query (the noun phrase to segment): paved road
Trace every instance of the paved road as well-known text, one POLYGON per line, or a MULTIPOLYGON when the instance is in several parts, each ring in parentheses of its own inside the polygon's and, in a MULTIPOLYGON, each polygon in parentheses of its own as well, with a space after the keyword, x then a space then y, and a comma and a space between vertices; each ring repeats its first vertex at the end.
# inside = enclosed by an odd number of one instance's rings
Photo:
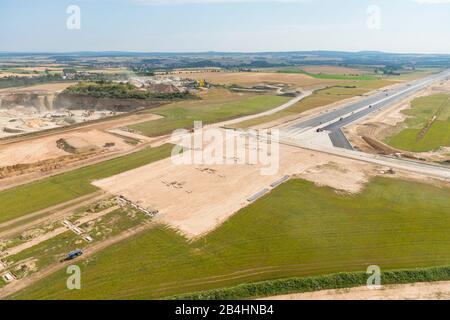
POLYGON ((385 107, 389 106, 411 95, 435 82, 446 79, 450 77, 450 69, 446 71, 432 75, 426 78, 410 82, 384 91, 370 96, 359 101, 350 103, 344 107, 319 115, 315 117, 292 125, 282 130, 286 136, 293 136, 300 135, 304 132, 314 128, 320 128, 329 132, 330 139, 335 147, 348 149, 352 149, 351 145, 342 132, 341 128, 385 107))
POLYGON ((331 141, 333 145, 334 146, 338 148, 342 148, 350 150, 353 150, 353 147, 346 137, 341 128, 336 128, 332 130, 330 130, 329 136, 331 141))
POLYGON ((304 91, 292 99, 280 106, 270 110, 256 114, 245 116, 235 119, 223 121, 224 122, 215 123, 211 126, 215 127, 219 127, 230 126, 239 123, 271 115, 289 108, 312 94, 312 91, 304 91))

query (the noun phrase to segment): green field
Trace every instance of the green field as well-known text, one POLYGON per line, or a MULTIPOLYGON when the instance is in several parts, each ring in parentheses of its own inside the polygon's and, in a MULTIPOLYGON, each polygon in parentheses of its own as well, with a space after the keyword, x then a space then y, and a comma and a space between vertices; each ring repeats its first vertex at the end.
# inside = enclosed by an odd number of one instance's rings
POLYGON ((410 81, 425 77, 442 71, 445 69, 437 68, 421 68, 419 69, 418 69, 402 73, 399 75, 391 75, 390 74, 389 79, 396 81, 396 80, 401 81, 410 81))
POLYGON ((67 274, 62 270, 30 287, 12 298, 67 299, 134 299, 159 298, 202 290, 231 287, 243 283, 294 277, 307 277, 340 272, 364 272, 369 265, 378 264, 383 271, 405 268, 414 268, 445 265, 450 265, 450 240, 448 233, 450 226, 450 189, 412 182, 379 177, 372 180, 361 194, 355 195, 338 194, 332 188, 320 187, 302 180, 292 180, 282 185, 263 198, 240 211, 219 228, 205 237, 193 242, 188 242, 175 232, 161 227, 146 232, 107 249, 85 261, 80 260, 78 264, 82 269, 82 290, 69 292, 65 287, 67 274))
POLYGON ((169 157, 173 146, 168 144, 157 148, 151 149, 146 149, 129 155, 86 167, 48 178, 39 181, 0 192, 0 223, 65 202, 99 190, 89 182, 115 175, 150 163, 155 161, 169 157))
POLYGON ((286 117, 298 115, 303 112, 320 107, 321 107, 370 92, 372 90, 395 84, 395 82, 380 80, 374 81, 351 81, 320 90, 315 91, 311 96, 307 97, 291 107, 271 115, 239 123, 236 127, 242 128, 246 128, 272 121, 286 117))
POLYGON ((396 148, 407 151, 418 152, 435 151, 441 147, 450 146, 450 95, 444 94, 435 95, 417 98, 411 103, 411 108, 402 112, 408 116, 404 123, 406 128, 396 134, 385 139, 386 143, 396 148), (431 121, 436 117, 435 122, 431 121))
POLYGON ((334 80, 357 80, 366 81, 373 80, 377 80, 382 77, 374 74, 349 75, 345 74, 332 74, 314 73, 310 73, 305 71, 301 69, 293 68, 289 69, 282 69, 277 71, 278 73, 299 74, 304 74, 312 77, 317 79, 334 80))
POLYGON ((157 120, 145 122, 130 126, 131 129, 138 131, 147 136, 157 136, 171 133, 178 128, 191 129, 194 125, 194 121, 202 121, 206 124, 223 121, 248 115, 255 114, 269 110, 279 106, 290 100, 286 97, 264 95, 252 96, 247 94, 242 96, 236 94, 232 97, 213 99, 208 99, 200 101, 175 103, 151 110, 151 113, 158 114, 165 118, 157 120))

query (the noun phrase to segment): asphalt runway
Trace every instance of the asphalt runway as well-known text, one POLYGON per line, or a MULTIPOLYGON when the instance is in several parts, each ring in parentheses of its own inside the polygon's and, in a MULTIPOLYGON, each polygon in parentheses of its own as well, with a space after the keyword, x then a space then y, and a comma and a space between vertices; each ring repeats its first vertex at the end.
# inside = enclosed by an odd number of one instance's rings
POLYGON ((300 135, 304 132, 314 128, 329 132, 329 136, 334 147, 352 150, 353 148, 343 133, 342 128, 366 116, 383 108, 388 107, 397 102, 438 81, 446 79, 450 76, 450 69, 446 71, 432 75, 426 78, 406 83, 393 89, 384 90, 384 91, 370 96, 359 101, 350 103, 344 107, 321 114, 313 118, 292 125, 283 129, 283 134, 293 137, 300 135))

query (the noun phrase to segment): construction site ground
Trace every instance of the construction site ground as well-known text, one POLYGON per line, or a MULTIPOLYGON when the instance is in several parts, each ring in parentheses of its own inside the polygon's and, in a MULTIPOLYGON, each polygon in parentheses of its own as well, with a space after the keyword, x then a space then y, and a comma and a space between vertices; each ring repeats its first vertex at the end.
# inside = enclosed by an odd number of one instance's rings
POLYGON ((77 128, 68 128, 57 132, 44 134, 33 137, 25 137, 8 140, 0 141, 0 173, 0 190, 9 188, 41 179, 52 174, 58 174, 81 167, 121 156, 149 146, 158 146, 161 139, 138 136, 119 129, 128 125, 145 120, 150 121, 159 119, 160 116, 149 114, 137 115, 135 114, 118 119, 110 120, 77 128), (57 142, 62 139, 69 139, 72 138, 82 138, 87 143, 96 147, 96 151, 78 154, 73 154, 57 147, 57 142))
MULTIPOLYGON (((54 257, 65 255, 67 248, 63 243, 87 248, 86 258, 110 246, 151 228, 155 225, 163 225, 175 230, 192 242, 197 241, 220 227, 236 213, 254 202, 248 200, 264 190, 273 191, 272 184, 287 176, 311 181, 318 186, 332 188, 336 194, 350 196, 359 194, 375 176, 384 176, 416 182, 424 182, 446 188, 445 183, 435 181, 429 178, 345 158, 307 150, 281 144, 279 156, 279 167, 274 175, 262 176, 261 171, 265 166, 258 164, 189 164, 177 165, 169 158, 152 163, 92 182, 92 185, 102 189, 83 198, 75 198, 73 203, 67 202, 0 224, 0 235, 3 258, 13 261, 6 264, 20 279, 0 289, 0 297, 4 297, 28 286, 63 267, 54 257), (108 199, 115 199, 121 195, 135 204, 159 213, 150 221, 138 210, 131 208, 119 209, 117 202, 100 211, 92 210, 92 206, 108 199), (67 231, 60 223, 64 220, 69 220, 84 230, 94 239, 92 245, 71 230, 67 231), (53 248, 40 260, 36 260, 36 256, 45 247, 53 248)), ((157 120, 161 117, 150 114, 135 114, 123 118, 110 120, 78 128, 72 128, 39 136, 0 142, 0 165, 7 166, 22 163, 31 164, 67 156, 67 152, 56 147, 57 140, 79 136, 103 150, 106 144, 115 143, 108 150, 77 162, 65 164, 54 170, 44 171, 40 170, 0 180, 0 188, 8 188, 45 177, 49 175, 72 170, 77 167, 132 153, 150 146, 158 146, 169 141, 167 136, 149 138, 121 128, 141 122, 157 120)), ((327 108, 340 107, 338 104, 324 107, 314 112, 322 112, 327 108)), ((351 136, 352 131, 360 133, 349 126, 350 139, 358 139, 351 136)), ((250 151, 255 148, 247 146, 242 151, 250 151)), ((208 283, 209 279, 202 279, 199 284, 208 283)), ((172 285, 165 283, 169 293, 172 285)), ((398 109, 392 119, 399 117, 398 109)), ((194 287, 187 283, 185 289, 194 287)))
MULTIPOLYGON (((281 144, 279 152, 279 166, 273 175, 261 175, 262 170, 270 165, 254 164, 244 161, 245 164, 216 164, 206 165, 174 163, 173 159, 166 159, 92 183, 110 194, 122 195, 140 205, 159 211, 155 221, 168 225, 180 231, 189 238, 195 238, 214 230, 236 212, 249 204, 248 199, 264 189, 271 189, 270 185, 285 176, 298 177, 348 193, 359 193, 372 176, 379 174, 388 174, 386 169, 339 157, 334 157, 281 144)), ((235 154, 247 154, 252 147, 251 138, 242 151, 235 154)), ((392 172, 396 177, 411 177, 411 174, 392 172)), ((205 143, 203 153, 214 147, 205 143)), ((201 151, 191 150, 193 158, 201 151)), ((418 176, 417 179, 427 180, 418 176)))

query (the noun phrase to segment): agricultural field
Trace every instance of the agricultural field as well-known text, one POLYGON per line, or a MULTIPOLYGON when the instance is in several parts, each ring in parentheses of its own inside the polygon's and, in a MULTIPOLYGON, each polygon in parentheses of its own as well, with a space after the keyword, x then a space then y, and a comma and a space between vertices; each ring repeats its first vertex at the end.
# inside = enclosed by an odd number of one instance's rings
POLYGON ((336 73, 332 73, 332 71, 327 71, 331 73, 323 73, 320 71, 316 73, 309 72, 303 69, 292 67, 294 68, 281 69, 276 72, 283 74, 303 74, 311 77, 316 79, 331 80, 358 80, 365 81, 381 79, 381 75, 370 74, 366 73, 353 73, 343 74, 342 72, 336 73))
POLYGON ((360 75, 373 73, 373 68, 368 67, 356 66, 355 67, 351 66, 338 66, 316 65, 309 65, 311 66, 305 65, 307 66, 303 66, 297 67, 308 73, 315 74, 322 74, 345 75, 360 75))
POLYGON ((303 74, 317 79, 330 80, 358 80, 362 81, 377 80, 404 81, 411 81, 442 71, 441 69, 435 68, 422 68, 414 70, 404 70, 400 72, 400 75, 384 75, 380 73, 375 73, 373 68, 366 67, 356 68, 345 67, 325 66, 307 66, 303 67, 280 68, 274 70, 276 71, 274 72, 292 74, 303 74))
POLYGON ((443 71, 445 69, 439 68, 422 68, 418 69, 403 73, 401 75, 397 75, 389 76, 389 80, 390 79, 394 81, 410 81, 425 77, 433 74, 436 73, 443 71))
POLYGON ((167 144, 157 148, 146 149, 118 158, 71 171, 35 182, 0 192, 0 201, 2 204, 0 211, 0 222, 4 222, 10 220, 78 198, 98 190, 95 186, 91 185, 91 181, 108 177, 166 158, 171 155, 172 145, 167 144))
POLYGON ((107 74, 121 74, 132 75, 132 72, 125 68, 92 68, 80 66, 70 66, 70 67, 62 65, 47 65, 49 66, 41 65, 43 66, 27 67, 0 67, 0 78, 5 77, 33 77, 43 75, 62 75, 65 68, 66 69, 72 69, 78 72, 86 73, 107 74))
POLYGON ((420 152, 435 151, 442 147, 450 147, 450 95, 446 94, 435 95, 417 98, 411 104, 411 108, 402 111, 407 117, 405 121, 400 126, 402 130, 396 134, 385 139, 385 142, 398 149, 415 152, 420 152))
POLYGON ((259 72, 206 72, 189 74, 188 77, 197 80, 205 80, 210 83, 220 85, 250 87, 263 84, 283 84, 295 87, 311 88, 321 86, 334 84, 336 82, 331 79, 316 79, 305 74, 297 73, 278 73, 271 70, 265 70, 263 69, 259 72))
POLYGON ((165 117, 158 120, 140 123, 128 127, 147 136, 157 136, 171 133, 177 129, 189 129, 193 127, 195 121, 201 121, 206 124, 222 121, 262 112, 275 108, 287 102, 290 98, 286 97, 266 95, 260 95, 237 93, 230 93, 222 89, 213 89, 203 100, 178 102, 150 110, 152 114, 156 114, 165 117))
POLYGON ((290 180, 256 202, 240 211, 218 229, 202 238, 189 242, 177 233, 163 226, 148 231, 108 248, 94 256, 78 262, 82 270, 82 290, 70 291, 66 289, 66 273, 63 269, 11 297, 23 299, 137 299, 162 298, 195 291, 229 287, 242 283, 294 277, 306 277, 343 272, 364 272, 369 265, 378 264, 383 271, 438 266, 450 264, 450 243, 448 237, 450 222, 450 189, 415 182, 378 177, 372 180, 360 194, 339 193, 328 187, 320 187, 300 179, 290 180))

